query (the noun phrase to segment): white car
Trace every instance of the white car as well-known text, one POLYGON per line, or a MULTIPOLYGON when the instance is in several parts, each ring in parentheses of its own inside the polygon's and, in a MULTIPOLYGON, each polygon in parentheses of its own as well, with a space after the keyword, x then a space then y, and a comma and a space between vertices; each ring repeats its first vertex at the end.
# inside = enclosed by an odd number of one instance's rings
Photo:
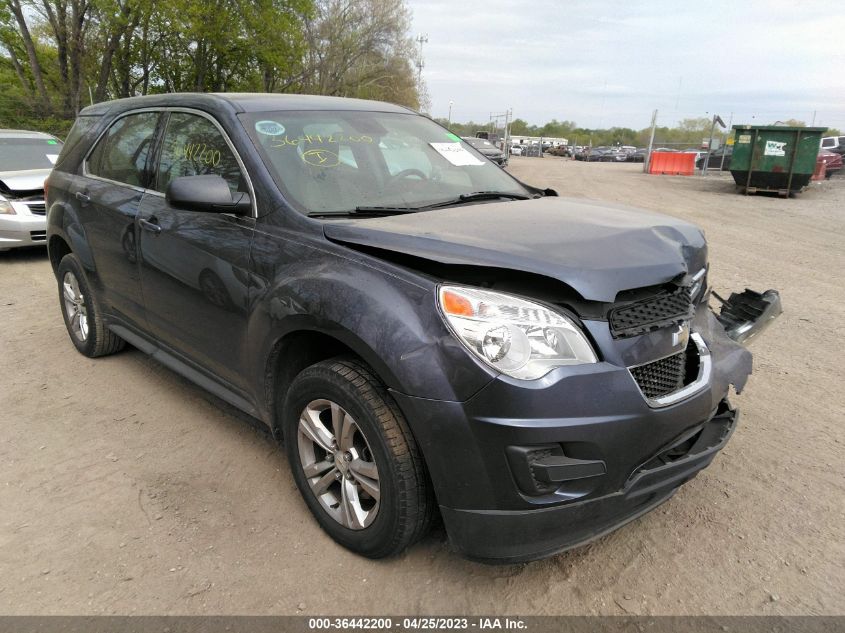
POLYGON ((46 244, 46 210, 44 198, 44 181, 49 174, 62 148, 62 142, 54 136, 39 132, 15 130, 0 130, 0 252, 18 247, 46 244))
POLYGON ((522 154, 522 147, 519 145, 512 145, 510 148, 510 154, 512 155, 521 156, 522 154))

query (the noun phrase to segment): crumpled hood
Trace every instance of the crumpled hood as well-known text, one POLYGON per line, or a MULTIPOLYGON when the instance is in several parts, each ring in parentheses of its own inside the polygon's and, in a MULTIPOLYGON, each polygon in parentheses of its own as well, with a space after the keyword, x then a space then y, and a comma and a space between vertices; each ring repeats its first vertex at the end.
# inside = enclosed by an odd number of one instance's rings
POLYGON ((45 180, 49 175, 52 169, 30 169, 32 170, 8 171, 0 172, 0 191, 26 191, 43 190, 45 180))
POLYGON ((471 265, 510 269, 547 276, 566 283, 587 300, 612 302, 619 291, 665 283, 684 273, 695 273, 706 264, 706 245, 701 231, 693 225, 671 217, 627 207, 586 200, 554 197, 533 200, 476 204, 387 217, 324 222, 324 233, 330 240, 397 252, 446 264, 471 265))

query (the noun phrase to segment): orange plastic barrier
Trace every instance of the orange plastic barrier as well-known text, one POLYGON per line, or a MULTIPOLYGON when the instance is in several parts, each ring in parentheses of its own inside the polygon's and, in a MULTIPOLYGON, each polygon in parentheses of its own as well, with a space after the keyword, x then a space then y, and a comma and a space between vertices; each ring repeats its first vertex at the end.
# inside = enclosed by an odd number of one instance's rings
POLYGON ((826 162, 823 160, 825 159, 819 160, 817 158, 816 167, 813 174, 811 179, 814 181, 820 181, 826 179, 826 162))
POLYGON ((649 174, 656 174, 681 175, 688 176, 693 175, 695 168, 695 164, 696 154, 692 153, 668 152, 652 152, 649 167, 649 174))

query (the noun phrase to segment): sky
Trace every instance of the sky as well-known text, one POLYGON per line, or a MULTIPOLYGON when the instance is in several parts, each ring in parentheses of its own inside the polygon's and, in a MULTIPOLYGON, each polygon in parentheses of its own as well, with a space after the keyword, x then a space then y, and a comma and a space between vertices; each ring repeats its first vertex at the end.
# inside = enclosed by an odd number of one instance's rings
POLYGON ((684 118, 719 116, 727 123, 733 112, 733 123, 764 124, 792 118, 815 124, 845 129, 845 5, 839 2, 808 0, 744 0, 687 2, 683 0, 406 0, 413 14, 413 37, 425 33, 423 78, 429 91, 431 116, 447 118, 450 100, 452 120, 486 122, 491 114, 513 109, 513 116, 538 125, 553 119, 575 121, 579 126, 593 128, 620 126, 641 129, 649 126, 653 110, 658 109, 658 125, 671 125, 684 118))

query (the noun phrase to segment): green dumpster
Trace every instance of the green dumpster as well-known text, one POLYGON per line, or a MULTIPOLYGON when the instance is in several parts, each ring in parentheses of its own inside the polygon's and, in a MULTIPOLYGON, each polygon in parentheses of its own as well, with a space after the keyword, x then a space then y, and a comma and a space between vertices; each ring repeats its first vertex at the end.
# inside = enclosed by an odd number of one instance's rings
POLYGON ((815 168, 822 135, 828 128, 818 127, 801 127, 734 125, 733 129, 735 134, 733 154, 731 158, 730 169, 736 183, 742 192, 748 194, 764 191, 776 192, 783 196, 803 190, 809 183, 815 168))

